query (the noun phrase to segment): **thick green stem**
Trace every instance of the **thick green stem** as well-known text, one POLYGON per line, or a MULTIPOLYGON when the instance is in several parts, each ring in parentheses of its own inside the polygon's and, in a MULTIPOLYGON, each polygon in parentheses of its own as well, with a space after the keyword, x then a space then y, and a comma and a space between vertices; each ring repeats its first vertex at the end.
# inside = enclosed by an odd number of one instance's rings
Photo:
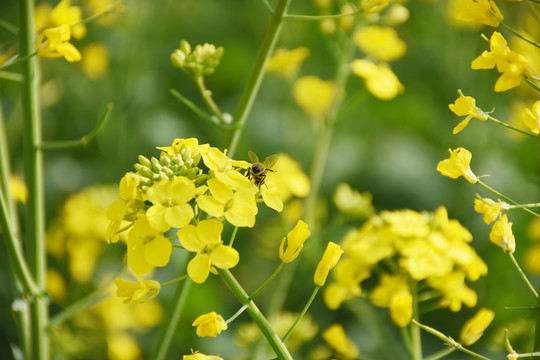
POLYGON ((168 350, 172 341, 173 336, 176 330, 188 296, 189 290, 192 284, 192 279, 185 279, 184 283, 179 283, 173 298, 176 301, 173 305, 172 310, 168 315, 165 322, 162 326, 159 337, 149 360, 162 360, 166 358, 168 350))
POLYGON ((293 359, 286 347, 279 337, 274 331, 268 321, 260 311, 254 302, 250 299, 248 295, 229 270, 218 269, 219 274, 225 283, 242 305, 247 307, 247 311, 251 317, 260 329, 277 356, 279 360, 289 359, 293 359))
MULTIPOLYGON (((421 331, 420 327, 415 324, 417 323, 411 323, 409 327, 411 335, 411 341, 412 359, 416 360, 420 360, 423 358, 422 351, 421 335, 421 331)), ((417 284, 414 280, 411 283, 411 290, 413 297, 413 319, 419 320, 419 312, 418 295, 417 284)))
MULTIPOLYGON (((21 89, 24 136, 23 146, 25 178, 29 194, 26 210, 26 245, 29 269, 41 293, 45 291, 46 258, 44 232, 45 228, 44 181, 43 170, 43 155, 40 147, 42 138, 41 115, 38 96, 39 85, 38 58, 30 55, 34 52, 34 34, 33 23, 34 7, 33 0, 20 0, 20 51, 21 57, 29 56, 25 61, 21 62, 21 73, 24 78, 21 89)), ((28 358, 45 360, 50 358, 48 328, 48 307, 44 297, 36 297, 30 306, 32 325, 32 354, 28 358)))
MULTIPOLYGON (((534 346, 533 351, 536 352, 540 352, 540 308, 536 308, 536 320, 535 329, 534 342, 534 346)), ((540 296, 537 301, 537 306, 540 306, 540 296)), ((535 356, 534 359, 540 359, 540 356, 535 356)))
POLYGON ((287 10, 291 0, 279 0, 275 10, 271 21, 260 49, 253 69, 242 94, 233 119, 233 124, 238 125, 235 129, 227 131, 225 134, 223 148, 228 148, 228 156, 233 158, 240 138, 243 127, 245 124, 257 95, 263 79, 267 62, 274 48, 280 33, 284 15, 287 10))

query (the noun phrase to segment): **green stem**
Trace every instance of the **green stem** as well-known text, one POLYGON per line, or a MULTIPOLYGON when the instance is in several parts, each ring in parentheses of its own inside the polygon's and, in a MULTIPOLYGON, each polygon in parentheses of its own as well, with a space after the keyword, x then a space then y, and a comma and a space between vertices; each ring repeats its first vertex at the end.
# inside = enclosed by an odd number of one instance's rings
POLYGON ((437 360, 447 356, 456 351, 456 349, 451 347, 448 348, 444 349, 443 349, 425 358, 424 360, 437 360))
POLYGON ((349 13, 343 14, 321 15, 309 15, 289 14, 285 14, 284 17, 288 19, 311 20, 316 21, 326 19, 330 19, 341 18, 349 16, 353 16, 363 12, 362 8, 357 10, 349 13))
POLYGON ((186 274, 182 276, 181 276, 169 281, 162 284, 161 283, 161 288, 183 280, 187 279, 188 275, 186 274))
POLYGON ((413 323, 409 325, 411 337, 412 359, 417 360, 421 360, 423 357, 422 352, 421 333, 421 329, 415 324, 417 319, 419 320, 418 290, 418 285, 415 281, 411 281, 411 291, 413 298, 413 323))
POLYGON ((540 48, 540 44, 537 43, 529 39, 518 33, 518 32, 511 28, 503 22, 501 22, 500 25, 501 25, 510 32, 514 35, 532 45, 536 47, 540 48))
POLYGON ((224 117, 223 114, 213 99, 211 91, 206 88, 203 75, 196 78, 196 83, 199 90, 203 99, 211 111, 218 120, 218 124, 227 125, 228 123, 224 117))
POLYGON ((22 74, 11 72, 5 71, 1 71, 0 69, 0 79, 10 80, 10 81, 22 83, 24 80, 24 78, 20 75, 22 74))
POLYGON ((277 275, 281 270, 283 268, 284 264, 285 263, 281 262, 272 275, 248 298, 251 300, 252 300, 269 284, 277 275))
POLYGON ((428 332, 442 340, 456 350, 461 351, 477 358, 485 360, 491 360, 488 358, 483 356, 463 347, 460 343, 449 337, 437 330, 428 326, 422 324, 413 319, 412 322, 420 328, 428 332))
MULTIPOLYGON (((536 90, 540 92, 540 87, 533 83, 530 79, 526 78, 525 77, 525 81, 532 87, 536 90)), ((539 80, 535 78, 534 78, 534 80, 539 80)))
POLYGON ((230 271, 226 269, 218 269, 218 272, 227 286, 243 306, 247 306, 247 311, 251 317, 260 329, 277 356, 279 360, 289 359, 293 359, 286 347, 279 337, 274 331, 266 318, 265 318, 256 305, 249 297, 245 291, 234 277, 230 271))
POLYGON ((520 275, 523 280, 529 288, 535 297, 536 298, 538 298, 538 294, 528 279, 526 275, 521 268, 517 262, 513 254, 514 253, 508 252, 508 254, 512 262, 516 268, 520 275))
POLYGON ((268 28, 258 53, 257 58, 241 97, 234 116, 233 123, 239 125, 235 129, 225 132, 223 148, 229 149, 228 156, 233 158, 243 129, 257 95, 264 76, 267 62, 274 48, 280 33, 284 15, 287 10, 291 0, 279 0, 268 28))
POLYGON ((70 305, 58 313, 51 317, 49 324, 50 327, 57 326, 65 321, 81 310, 90 308, 107 299, 109 295, 104 289, 100 289, 80 299, 74 303, 70 305))
POLYGON ((230 323, 240 315, 247 309, 247 306, 244 305, 232 316, 227 320, 226 319, 226 324, 228 324, 230 323))
MULTIPOLYGON (((518 203, 507 197, 496 190, 492 188, 483 182, 479 179, 478 178, 477 183, 478 184, 483 187, 487 190, 499 197, 510 204, 515 205, 519 205, 518 203)), ((522 209, 540 218, 540 214, 537 213, 525 207, 519 207, 522 209)))
POLYGON ((509 209, 520 208, 540 207, 540 203, 531 203, 527 204, 511 205, 508 206, 509 209))
POLYGON ((167 353, 173 338, 174 333, 175 333, 188 296, 189 290, 192 284, 191 279, 187 279, 182 284, 178 283, 177 289, 174 295, 175 302, 172 307, 171 312, 167 317, 160 331, 159 337, 149 359, 152 360, 162 360, 167 358, 167 353))
POLYGON ((320 288, 319 286, 316 286, 310 298, 301 312, 291 327, 286 334, 282 339, 283 342, 286 342, 287 339, 300 321, 303 317, 311 305, 320 288))
POLYGON ((224 126, 220 123, 217 118, 214 118, 210 116, 190 100, 182 95, 181 93, 174 89, 170 89, 170 93, 179 100, 197 115, 204 120, 208 122, 221 128, 224 126))
POLYGON ((488 119, 493 122, 497 124, 505 127, 512 130, 520 133, 526 135, 530 136, 534 138, 540 139, 540 135, 535 134, 531 132, 525 131, 521 129, 515 127, 499 120, 489 115, 488 114, 488 119))
MULTIPOLYGON (((22 84, 21 89, 24 137, 23 142, 24 165, 25 177, 29 193, 26 209, 26 246, 30 271, 40 292, 45 292, 46 259, 45 238, 44 240, 45 225, 44 179, 43 172, 43 155, 40 149, 42 138, 41 114, 38 95, 39 91, 38 56, 29 56, 35 52, 33 23, 34 7, 33 0, 20 0, 20 50, 21 58, 25 60, 21 64, 21 73, 25 80, 22 84)), ((50 358, 50 349, 48 329, 48 308, 45 298, 39 296, 30 305, 30 309, 32 324, 32 354, 26 358, 46 360, 50 358)))

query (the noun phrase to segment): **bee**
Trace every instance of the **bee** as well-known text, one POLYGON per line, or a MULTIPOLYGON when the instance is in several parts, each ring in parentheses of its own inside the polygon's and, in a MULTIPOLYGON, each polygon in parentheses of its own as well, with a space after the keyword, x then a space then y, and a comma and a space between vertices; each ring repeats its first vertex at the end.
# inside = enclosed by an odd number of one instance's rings
POLYGON ((264 183, 268 172, 276 172, 270 168, 276 163, 278 158, 276 154, 268 156, 261 164, 257 155, 251 151, 248 151, 248 156, 252 164, 248 169, 245 175, 249 180, 253 179, 255 184, 259 190, 264 183))

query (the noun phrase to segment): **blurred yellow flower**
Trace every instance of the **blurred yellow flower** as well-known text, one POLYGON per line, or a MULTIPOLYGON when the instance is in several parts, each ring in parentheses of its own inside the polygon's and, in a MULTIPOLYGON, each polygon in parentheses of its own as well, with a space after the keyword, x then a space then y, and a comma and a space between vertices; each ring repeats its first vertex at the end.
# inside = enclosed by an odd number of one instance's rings
POLYGON ((489 224, 496 220, 496 219, 502 211, 506 211, 510 208, 508 204, 500 201, 496 202, 494 200, 487 198, 479 198, 474 200, 474 209, 476 212, 484 214, 484 223, 489 224))
POLYGON ((508 221, 507 215, 502 215, 499 220, 496 221, 493 226, 489 236, 491 242, 502 248, 504 252, 509 252, 514 253, 516 244, 515 243, 515 238, 512 231, 512 223, 508 221))
POLYGON ((437 171, 439 171, 442 175, 447 176, 453 179, 457 179, 458 177, 462 176, 468 181, 474 185, 478 180, 476 176, 472 171, 470 167, 470 163, 472 155, 469 151, 461 147, 459 147, 453 150, 449 149, 450 154, 450 158, 440 161, 437 166, 437 171))
POLYGON ((498 27, 503 18, 503 16, 495 2, 492 0, 468 0, 461 3, 462 9, 457 14, 457 20, 465 22, 474 22, 494 27, 498 27))
POLYGON ((168 264, 172 250, 172 245, 170 241, 164 237, 161 231, 151 227, 146 217, 141 216, 133 225, 128 235, 127 240, 128 251, 127 256, 129 266, 134 273, 140 275, 147 273, 156 267, 162 267, 168 264))
POLYGON ((124 304, 129 304, 135 302, 144 302, 152 299, 157 296, 160 290, 161 286, 159 282, 154 280, 144 280, 138 276, 139 283, 130 282, 119 278, 115 279, 115 283, 117 288, 116 296, 121 297, 126 297, 123 301, 124 304))
POLYGON ((120 2, 116 0, 86 0, 85 2, 88 6, 90 10, 93 15, 100 15, 95 21, 100 25, 106 27, 114 25, 118 17, 118 14, 124 9, 124 5, 120 2))
POLYGON ((382 64, 378 65, 367 60, 359 59, 354 59, 351 65, 352 70, 354 74, 364 79, 367 89, 376 97, 382 100, 391 100, 404 91, 404 88, 395 74, 387 64, 382 64))
POLYGON ((199 337, 215 337, 223 331, 227 329, 227 325, 223 317, 215 312, 211 312, 206 314, 201 315, 195 319, 191 326, 197 326, 196 332, 199 337))
POLYGON ((501 33, 495 31, 490 38, 490 51, 485 51, 471 63, 471 69, 492 69, 496 67, 498 72, 502 74, 498 79, 495 85, 495 92, 501 92, 506 91, 519 85, 523 77, 532 77, 532 72, 528 65, 527 59, 523 56, 513 51, 507 46, 507 42, 501 33))
POLYGON ((306 197, 310 191, 310 184, 309 179, 302 169, 299 163, 288 155, 284 153, 277 153, 278 159, 272 168, 272 169, 276 171, 268 173, 265 182, 269 188, 275 187, 279 192, 282 201, 285 202, 289 200, 292 196, 301 197, 306 197))
POLYGON ((61 273, 57 270, 53 268, 47 268, 46 279, 47 291, 52 300, 57 303, 62 303, 66 297, 67 293, 67 285, 65 280, 61 273))
POLYGON ((372 204, 372 195, 366 191, 362 193, 353 189, 346 183, 339 183, 333 195, 333 201, 339 211, 349 216, 356 218, 365 218, 370 216, 374 213, 374 208, 372 204))
POLYGON ((483 334, 485 330, 490 324, 493 320, 495 316, 494 312, 492 310, 485 308, 481 308, 474 316, 465 323, 460 332, 460 340, 463 345, 468 346, 473 344, 478 341, 483 334))
POLYGON ((469 96, 464 96, 460 88, 457 92, 461 95, 453 104, 449 104, 449 109, 455 114, 459 116, 466 116, 466 118, 456 126, 453 130, 453 134, 457 134, 466 127, 469 122, 471 118, 475 118, 484 121, 488 119, 488 115, 481 110, 480 108, 476 107, 476 101, 473 97, 469 96))
POLYGON ((330 270, 335 267, 344 251, 337 243, 329 242, 320 262, 319 262, 314 275, 314 283, 318 286, 322 287, 325 283, 330 270))
POLYGON ((64 57, 69 62, 76 62, 81 60, 81 55, 77 48, 70 43, 69 41, 71 37, 70 27, 67 25, 61 25, 61 26, 45 30, 38 38, 36 47, 38 55, 45 58, 55 58, 64 57))
POLYGON ((283 263, 289 263, 293 261, 299 254, 303 247, 304 243, 310 235, 307 224, 303 220, 298 220, 297 224, 282 240, 279 250, 279 256, 283 263))
POLYGON ((322 338, 326 341, 328 345, 338 353, 343 356, 347 359, 354 359, 358 358, 359 352, 358 347, 354 344, 350 338, 348 338, 342 325, 340 324, 334 324, 322 332, 322 338))
POLYGON ((152 185, 147 191, 147 199, 153 204, 146 212, 146 216, 151 227, 164 232, 168 230, 172 227, 179 228, 183 227, 189 224, 194 215, 193 208, 187 203, 195 197, 196 188, 193 182, 187 178, 182 176, 178 176, 168 180, 162 180, 152 185))
POLYGON ((300 78, 294 83, 292 91, 294 100, 308 114, 315 118, 319 118, 324 116, 330 108, 336 89, 333 81, 325 81, 316 76, 306 76, 300 78))
POLYGON ((525 125, 535 134, 540 134, 540 99, 532 105, 531 109, 527 108, 523 111, 522 115, 522 119, 525 125))
POLYGON ((18 201, 22 203, 26 203, 28 196, 28 189, 25 183, 21 177, 17 175, 11 175, 10 180, 9 186, 11 195, 15 201, 18 201))
POLYGON ((395 29, 387 27, 373 25, 361 28, 355 32, 354 39, 357 46, 366 54, 371 56, 380 61, 387 62, 401 58, 406 53, 406 45, 399 37, 395 29))
POLYGON ((110 56, 108 48, 103 44, 97 43, 93 43, 88 45, 82 49, 82 60, 81 64, 84 72, 92 81, 97 81, 104 77, 107 71, 109 66, 110 56))
POLYGON ((266 72, 279 76, 287 78, 293 78, 297 75, 304 61, 310 55, 310 51, 305 45, 297 48, 289 50, 284 48, 278 48, 267 62, 266 68, 266 72))
POLYGON ((130 335, 126 333, 114 333, 107 335, 107 354, 109 360, 136 360, 141 358, 142 353, 135 339, 130 335))
POLYGON ((527 270, 528 271, 536 275, 540 274, 540 244, 536 244, 529 247, 526 251, 524 255, 524 265, 527 270))
POLYGON ((443 295, 443 297, 438 304, 443 308, 449 307, 450 311, 456 312, 461 310, 463 303, 468 307, 474 307, 477 303, 478 298, 475 291, 466 286, 465 281, 466 274, 462 271, 454 271, 442 277, 428 279, 429 285, 433 288, 440 291, 443 295))
POLYGON ((209 274, 210 270, 213 266, 223 269, 228 269, 236 266, 239 260, 239 254, 234 248, 224 245, 221 239, 221 233, 223 229, 223 223, 216 219, 200 221, 197 226, 189 225, 178 230, 178 237, 181 244, 186 250, 196 253, 195 257, 188 263, 187 270, 188 274, 193 281, 200 284, 206 280, 209 274))
POLYGON ((61 0, 52 10, 49 16, 49 23, 53 26, 69 25, 71 29, 71 33, 75 39, 82 39, 86 34, 86 28, 85 24, 81 22, 82 18, 82 9, 78 6, 71 6, 71 0, 61 0))
POLYGON ((412 319, 413 313, 413 295, 409 292, 399 292, 392 297, 389 308, 390 308, 390 315, 392 320, 397 326, 402 327, 409 325, 412 319))
POLYGON ((390 0, 361 0, 360 4, 363 10, 366 14, 372 14, 380 12, 390 3, 390 0))
POLYGON ((195 353, 190 355, 184 355, 182 359, 183 360, 224 360, 220 356, 206 355, 205 354, 198 352, 195 353))

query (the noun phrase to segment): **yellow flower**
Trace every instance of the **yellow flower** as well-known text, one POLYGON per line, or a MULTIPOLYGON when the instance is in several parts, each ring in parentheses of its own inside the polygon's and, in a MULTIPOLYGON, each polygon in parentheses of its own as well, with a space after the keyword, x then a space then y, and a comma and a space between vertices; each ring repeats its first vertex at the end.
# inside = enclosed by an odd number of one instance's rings
POLYGON ((502 211, 506 211, 510 208, 508 204, 500 201, 496 202, 488 198, 474 199, 474 209, 476 212, 484 214, 484 223, 488 224, 492 223, 499 215, 502 211))
POLYGON ((306 76, 299 79, 294 83, 292 91, 294 100, 304 111, 313 117, 318 118, 324 116, 330 108, 336 89, 333 81, 325 81, 316 76, 306 76))
POLYGON ((531 109, 527 108, 523 111, 522 115, 522 119, 525 125, 535 134, 540 134, 540 100, 534 103, 531 109))
POLYGON ((362 28, 356 31, 354 35, 354 39, 357 46, 366 54, 372 56, 381 61, 388 62, 401 58, 406 53, 406 45, 399 37, 397 33, 392 27, 373 26, 375 25, 362 28))
POLYGON ((438 306, 444 307, 448 307, 451 311, 456 312, 461 310, 463 303, 468 307, 474 307, 477 303, 477 296, 476 292, 465 285, 465 273, 461 271, 454 271, 445 276, 439 278, 427 279, 431 287, 440 291, 444 295, 438 306))
POLYGON ((318 286, 322 287, 325 283, 329 272, 338 262, 341 256, 344 252, 339 245, 332 242, 329 242, 321 260, 320 261, 316 269, 314 276, 314 283, 318 286))
POLYGON ((132 176, 128 174, 121 179, 119 186, 119 191, 120 199, 110 204, 106 212, 106 216, 111 222, 108 226, 105 239, 109 243, 119 241, 119 236, 118 232, 122 223, 124 220, 135 221, 137 209, 140 204, 142 207, 142 198, 138 189, 138 181, 132 176))
MULTIPOLYGON (((246 178, 235 171, 230 171, 235 174, 238 181, 243 183, 243 186, 235 189, 216 178, 210 179, 207 182, 211 195, 202 195, 197 198, 197 203, 201 210, 214 217, 220 218, 225 217, 229 223, 235 226, 242 227, 253 227, 255 223, 255 217, 258 211, 255 199, 255 195, 258 191, 256 187, 246 178)), ((225 175, 221 177, 225 182, 231 179, 225 175)))
POLYGON ((190 355, 184 355, 182 359, 183 360, 224 360, 220 357, 211 355, 206 355, 202 353, 198 352, 195 353, 190 355))
POLYGON ((298 220, 296 226, 288 233, 286 238, 283 238, 279 249, 279 255, 283 263, 289 263, 293 261, 299 254, 303 247, 304 242, 310 235, 307 224, 301 220, 298 220), (284 251, 285 245, 287 246, 284 251))
POLYGON ((127 298, 122 303, 129 304, 135 302, 144 302, 152 299, 157 296, 160 290, 161 286, 159 282, 154 280, 144 280, 138 276, 139 283, 136 283, 117 278, 115 282, 117 288, 116 295, 119 297, 123 297, 127 298))
POLYGON ((193 281, 200 284, 206 280, 209 274, 210 270, 213 266, 223 269, 228 269, 236 266, 239 260, 239 254, 234 248, 224 245, 221 239, 221 234, 223 227, 223 223, 216 219, 200 221, 197 226, 189 225, 179 230, 177 235, 182 246, 189 251, 196 252, 195 257, 188 263, 187 270, 188 274, 193 281))
POLYGON ((489 236, 491 242, 502 248, 504 252, 509 252, 514 253, 516 244, 515 243, 515 238, 512 231, 512 223, 508 221, 507 215, 502 215, 500 219, 495 222, 493 226, 489 236))
POLYGON ((333 195, 333 201, 337 208, 343 213, 349 216, 357 218, 363 218, 368 217, 374 212, 374 208, 372 204, 372 195, 367 192, 362 193, 353 189, 347 183, 339 183, 333 195))
POLYGON ((469 122, 471 118, 475 118, 484 121, 488 119, 488 115, 481 110, 480 108, 476 107, 476 100, 472 97, 468 96, 464 96, 460 88, 457 92, 461 95, 454 103, 449 105, 450 110, 455 114, 459 116, 466 116, 466 118, 453 129, 453 134, 457 134, 466 127, 469 122))
POLYGON ((151 227, 146 217, 142 216, 135 222, 128 235, 127 241, 128 251, 127 255, 128 259, 128 264, 135 274, 146 274, 155 267, 162 267, 168 264, 172 250, 172 245, 170 241, 164 237, 162 232, 151 227))
POLYGON ((279 76, 287 78, 292 78, 297 75, 304 60, 310 55, 310 50, 306 47, 302 46, 295 49, 290 50, 282 48, 277 49, 267 63, 266 68, 266 72, 279 76))
POLYGON ((154 204, 147 210, 146 215, 150 226, 156 229, 164 232, 172 227, 179 228, 183 227, 189 224, 194 215, 192 207, 187 203, 195 197, 196 188, 193 182, 184 176, 179 176, 169 180, 162 180, 154 184, 148 189, 146 193, 148 200, 154 204))
POLYGON ((401 294, 410 293, 409 285, 407 279, 404 275, 398 274, 387 274, 385 273, 381 275, 379 284, 373 289, 370 295, 370 299, 372 303, 376 306, 383 307, 389 307, 392 303, 392 299, 397 295, 401 294))
POLYGON ((400 327, 404 327, 408 325, 411 321, 413 314, 413 295, 409 292, 399 292, 392 297, 390 305, 390 315, 392 320, 396 325, 400 327))
POLYGON ((352 70, 354 74, 364 79, 367 89, 376 97, 382 100, 391 100, 404 91, 404 87, 400 82, 398 78, 387 64, 383 64, 377 65, 367 60, 359 59, 354 59, 351 65, 352 70))
POLYGON ((495 315, 493 311, 489 309, 485 308, 481 308, 474 316, 465 323, 460 332, 460 340, 463 345, 469 346, 475 343, 483 334, 483 333, 493 320, 495 315))
POLYGON ((359 354, 359 350, 357 346, 348 338, 342 325, 340 324, 333 324, 322 333, 323 339, 327 342, 329 346, 337 352, 342 355, 347 359, 353 359, 357 358, 359 354))
POLYGON ((83 55, 81 64, 84 72, 92 81, 97 81, 101 79, 105 75, 107 71, 109 66, 110 56, 108 48, 103 44, 97 43, 93 43, 86 46, 82 51, 83 55))
POLYGON ((80 7, 76 6, 71 6, 71 0, 61 0, 53 10, 50 14, 49 20, 51 24, 58 26, 66 24, 70 26, 74 38, 78 39, 82 39, 86 34, 86 28, 85 24, 81 22, 82 18, 82 11, 80 7))
POLYGON ((69 62, 76 62, 81 60, 81 54, 69 41, 71 37, 70 27, 67 25, 60 25, 62 26, 47 29, 39 36, 36 47, 38 55, 47 58, 55 58, 64 57, 69 62))
POLYGON ((310 184, 309 179, 305 173, 303 172, 300 164, 288 155, 284 153, 277 153, 278 159, 272 168, 272 169, 276 171, 268 173, 265 181, 269 188, 275 188, 279 193, 281 199, 284 203, 293 196, 300 197, 306 197, 310 191, 310 184))
POLYGON ((206 314, 201 315, 194 320, 192 326, 197 326, 196 332, 199 337, 215 337, 223 331, 227 329, 227 325, 224 320, 222 316, 217 314, 216 312, 211 312, 206 314))
POLYGON ((526 269, 530 272, 536 275, 540 274, 540 244, 536 244, 529 247, 525 253, 523 261, 526 269))
POLYGON ((457 20, 467 22, 474 22, 494 27, 498 27, 503 18, 503 16, 493 0, 467 0, 462 5, 463 7, 457 15, 457 20))
POLYGON ((12 175, 10 178, 10 184, 9 182, 11 196, 12 196, 15 201, 18 201, 22 203, 26 203, 28 196, 28 190, 25 183, 24 182, 20 177, 16 175, 12 175))
POLYGON ((372 14, 380 12, 389 4, 390 0, 361 0, 361 6, 363 10, 366 14, 372 14))
POLYGON ((67 285, 65 280, 61 273, 57 270, 53 268, 47 268, 46 277, 46 281, 47 291, 52 300, 57 303, 61 303, 66 298, 67 292, 67 285))
POLYGON ((447 176, 453 179, 457 179, 458 177, 462 176, 468 181, 474 185, 478 180, 476 176, 472 171, 470 167, 470 163, 472 155, 467 149, 460 147, 451 151, 449 148, 450 158, 441 161, 437 164, 437 169, 442 175, 447 176))
POLYGON ((114 332, 106 335, 107 343, 107 358, 111 360, 135 360, 141 358, 141 350, 138 345, 137 341, 130 335, 126 333, 122 332, 114 332))
POLYGON ((495 85, 495 91, 500 92, 506 91, 519 85, 523 77, 532 77, 532 72, 528 65, 527 59, 523 56, 513 51, 507 46, 507 42, 501 34, 495 31, 490 38, 490 51, 485 51, 471 63, 471 69, 492 69, 496 67, 498 72, 503 74, 498 79, 495 85))

